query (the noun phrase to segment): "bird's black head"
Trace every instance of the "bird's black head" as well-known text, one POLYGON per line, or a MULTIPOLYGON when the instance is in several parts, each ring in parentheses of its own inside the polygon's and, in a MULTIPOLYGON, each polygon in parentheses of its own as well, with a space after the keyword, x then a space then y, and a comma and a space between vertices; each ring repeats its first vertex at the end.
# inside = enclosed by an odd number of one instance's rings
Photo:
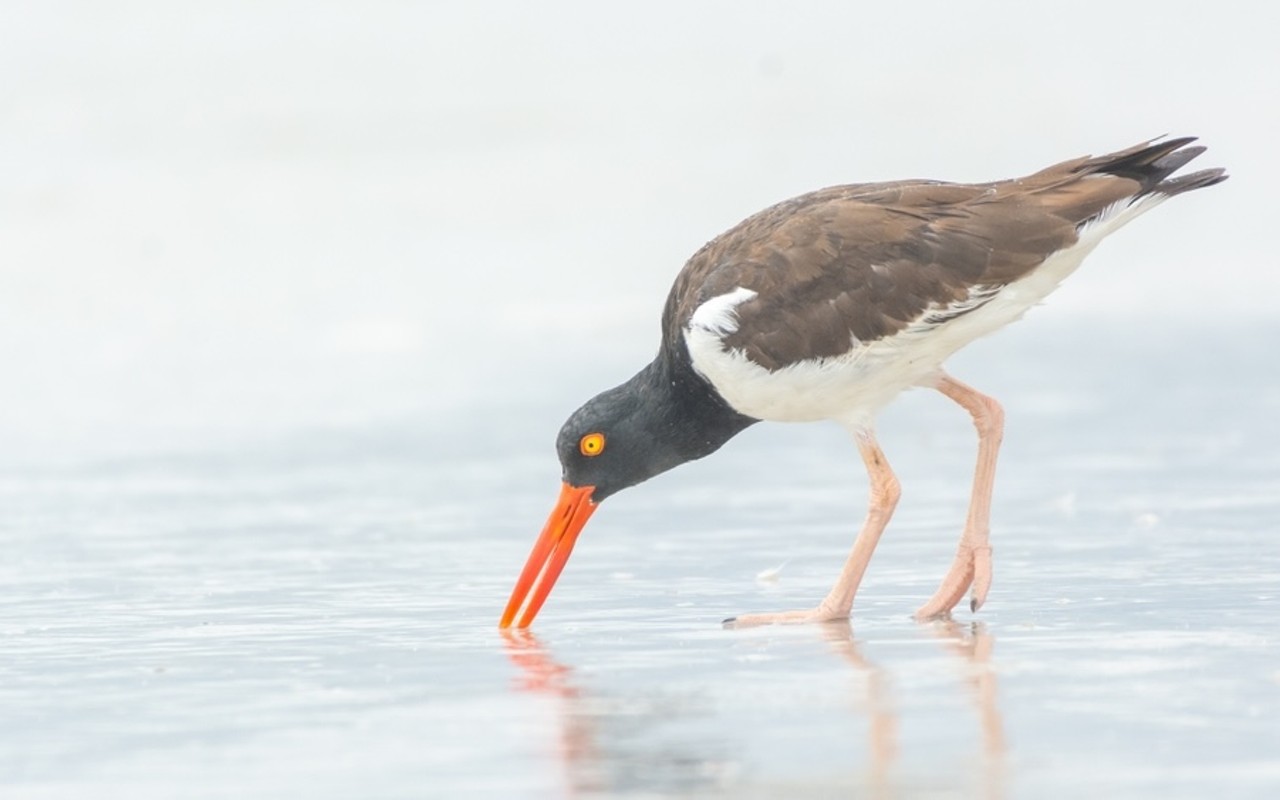
POLYGON ((597 395, 572 414, 561 429, 556 442, 564 483, 578 487, 593 486, 592 500, 597 503, 618 491, 637 484, 688 461, 706 456, 754 421, 731 410, 705 381, 691 372, 684 374, 659 361, 647 367, 627 382, 597 395))
POLYGON ((559 433, 556 444, 564 478, 560 496, 521 573, 500 621, 500 627, 527 627, 534 619, 564 566, 578 536, 601 500, 683 463, 712 453, 731 437, 755 421, 730 409, 708 383, 694 373, 682 350, 671 357, 660 357, 624 384, 597 395, 572 414, 559 433))
POLYGON ((640 404, 630 384, 624 384, 595 396, 571 415, 559 432, 556 445, 564 482, 575 487, 592 487, 592 500, 597 503, 620 490, 637 484, 682 462, 669 446, 654 435, 654 411, 640 404))

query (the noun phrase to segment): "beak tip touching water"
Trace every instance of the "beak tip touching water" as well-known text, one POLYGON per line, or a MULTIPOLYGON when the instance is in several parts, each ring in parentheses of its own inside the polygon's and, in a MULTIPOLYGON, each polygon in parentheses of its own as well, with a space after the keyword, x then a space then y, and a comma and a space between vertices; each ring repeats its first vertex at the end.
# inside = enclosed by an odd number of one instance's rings
POLYGON ((558 501, 540 535, 513 590, 499 624, 500 628, 510 628, 514 622, 517 628, 527 628, 540 610, 566 563, 578 536, 597 505, 592 499, 595 486, 574 487, 564 482, 558 501))

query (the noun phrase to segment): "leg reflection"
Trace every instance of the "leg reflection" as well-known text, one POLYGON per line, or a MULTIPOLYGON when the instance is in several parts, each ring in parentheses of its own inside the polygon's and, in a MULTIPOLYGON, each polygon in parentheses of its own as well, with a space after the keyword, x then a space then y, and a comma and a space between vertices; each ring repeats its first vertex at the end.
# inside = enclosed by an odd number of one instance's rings
POLYGON ((949 650, 962 657, 969 664, 968 680, 977 709, 983 742, 984 763, 984 796, 991 798, 1004 797, 1004 759, 1007 748, 1003 730, 1003 719, 999 708, 996 674, 990 662, 995 640, 981 621, 965 625, 949 619, 935 621, 930 626, 934 635, 946 642, 949 650))
MULTIPOLYGON (((870 661, 863 655, 849 623, 842 621, 815 626, 834 651, 865 677, 865 683, 859 694, 858 708, 866 714, 869 724, 869 758, 867 788, 869 796, 880 798, 897 797, 902 792, 915 790, 894 780, 893 767, 899 756, 901 711, 895 706, 892 687, 892 673, 870 661)), ((996 677, 990 661, 995 639, 980 622, 967 627, 949 619, 930 624, 929 629, 932 634, 945 642, 947 650, 960 658, 966 668, 965 680, 971 686, 983 743, 979 796, 996 800, 1004 795, 1004 756, 1006 749, 1002 718, 997 702, 998 698, 996 677)))
POLYGON ((889 701, 888 680, 883 671, 867 660, 858 648, 850 622, 846 619, 817 626, 826 640, 837 654, 866 676, 865 694, 860 704, 865 710, 869 723, 869 778, 873 797, 892 797, 891 767, 898 750, 898 719, 889 701))

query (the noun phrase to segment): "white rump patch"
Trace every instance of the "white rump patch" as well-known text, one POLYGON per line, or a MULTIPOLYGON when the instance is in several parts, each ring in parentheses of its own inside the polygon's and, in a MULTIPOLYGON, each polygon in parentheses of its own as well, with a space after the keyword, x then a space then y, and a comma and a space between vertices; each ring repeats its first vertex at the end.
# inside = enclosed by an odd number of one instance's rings
POLYGON ((689 324, 690 328, 699 328, 720 337, 737 331, 739 325, 736 313, 737 306, 756 297, 758 292, 739 286, 731 292, 711 298, 700 305, 691 316, 689 324))

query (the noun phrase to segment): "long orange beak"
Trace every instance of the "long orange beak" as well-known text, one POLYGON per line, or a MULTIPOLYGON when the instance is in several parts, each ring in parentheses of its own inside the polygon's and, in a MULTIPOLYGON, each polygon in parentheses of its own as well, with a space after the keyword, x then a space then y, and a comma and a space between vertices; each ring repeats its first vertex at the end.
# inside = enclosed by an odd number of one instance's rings
POLYGON ((524 629, 530 625, 546 600, 569 558, 576 539, 597 506, 591 499, 595 486, 573 487, 566 483, 562 487, 559 499, 534 547, 514 588, 500 622, 500 628, 509 628, 523 607, 523 611, 516 626, 524 629))

